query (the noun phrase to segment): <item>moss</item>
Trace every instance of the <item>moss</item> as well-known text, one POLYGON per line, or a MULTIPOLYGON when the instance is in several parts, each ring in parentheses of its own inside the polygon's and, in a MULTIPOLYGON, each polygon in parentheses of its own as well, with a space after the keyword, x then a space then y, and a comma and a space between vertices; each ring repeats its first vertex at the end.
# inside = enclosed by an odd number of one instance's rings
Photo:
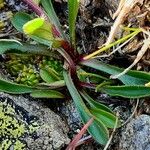
POLYGON ((18 55, 10 54, 12 55, 8 55, 9 59, 5 64, 7 72, 13 77, 15 82, 22 84, 29 85, 29 86, 33 86, 43 81, 40 76, 39 71, 41 69, 48 68, 46 69, 50 68, 54 69, 58 76, 62 79, 63 77, 62 73, 63 67, 63 65, 61 61, 53 58, 51 58, 44 56, 38 56, 22 55, 18 55))

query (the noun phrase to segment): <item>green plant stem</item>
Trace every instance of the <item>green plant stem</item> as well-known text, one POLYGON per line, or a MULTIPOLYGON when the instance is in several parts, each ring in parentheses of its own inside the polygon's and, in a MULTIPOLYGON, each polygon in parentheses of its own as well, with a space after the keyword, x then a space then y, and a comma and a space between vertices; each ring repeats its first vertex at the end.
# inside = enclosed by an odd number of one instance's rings
POLYGON ((96 51, 91 54, 88 55, 84 57, 83 56, 83 60, 87 60, 92 58, 100 53, 105 51, 118 44, 122 43, 131 37, 136 35, 141 32, 141 29, 137 29, 137 30, 126 36, 110 44, 103 47, 96 51))

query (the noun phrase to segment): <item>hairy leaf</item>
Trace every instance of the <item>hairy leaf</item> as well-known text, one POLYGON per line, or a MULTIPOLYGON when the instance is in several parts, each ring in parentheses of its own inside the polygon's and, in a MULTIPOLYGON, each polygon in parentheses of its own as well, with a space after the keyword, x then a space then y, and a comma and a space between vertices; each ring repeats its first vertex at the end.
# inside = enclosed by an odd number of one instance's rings
MULTIPOLYGON (((147 73, 140 71, 136 71, 130 70, 130 71, 118 78, 121 81, 126 85, 144 85, 150 81, 150 74, 148 73, 147 73)), ((105 72, 112 75, 121 73, 124 69, 121 69, 117 67, 106 64, 103 63, 97 60, 88 60, 81 62, 81 64, 95 69, 100 71, 105 72)))
POLYGON ((43 86, 44 87, 48 87, 50 89, 56 89, 62 87, 66 86, 65 85, 65 81, 63 80, 58 80, 60 81, 56 81, 51 83, 39 83, 39 86, 42 87, 43 86))
MULTIPOLYGON (((92 116, 95 116, 95 119, 98 121, 104 122, 102 123, 109 128, 114 128, 116 123, 116 116, 111 113, 108 112, 101 109, 97 109, 93 108, 89 110, 91 111, 90 112, 94 115, 92 116)), ((118 126, 119 128, 119 124, 120 124, 118 121, 118 126)))
POLYGON ((48 68, 49 69, 41 69, 40 71, 40 75, 43 80, 48 83, 52 83, 59 80, 59 78, 56 72, 52 69, 48 68))
POLYGON ((62 38, 65 39, 66 39, 66 37, 62 30, 61 25, 57 16, 53 7, 51 0, 41 0, 41 2, 49 18, 52 23, 53 25, 54 23, 54 25, 58 31, 59 33, 57 34, 61 34, 62 38))
POLYGON ((0 54, 3 54, 7 52, 11 53, 15 53, 20 52, 25 53, 38 54, 51 56, 49 51, 48 50, 46 46, 41 45, 37 45, 29 44, 21 43, 15 40, 4 39, 0 39, 0 54))
POLYGON ((47 90, 43 89, 45 90, 37 90, 33 91, 30 95, 35 98, 64 98, 64 95, 58 91, 54 90, 47 90))
POLYGON ((75 48, 75 43, 76 45, 75 40, 75 32, 76 26, 75 26, 77 14, 78 14, 79 4, 79 0, 68 0, 69 15, 69 29, 71 41, 75 48))
POLYGON ((23 85, 17 84, 7 80, 5 80, 1 78, 0 81, 0 92, 5 92, 15 94, 32 93, 31 92, 35 90, 33 87, 31 87, 23 85))
POLYGON ((91 108, 101 109, 110 113, 113 113, 111 109, 108 107, 94 100, 84 91, 80 92, 80 93, 84 99, 88 102, 91 108))
POLYGON ((101 91, 106 93, 112 96, 119 96, 127 98, 136 98, 149 97, 150 95, 150 87, 142 86, 105 86, 107 87, 103 87, 100 89, 101 91))
MULTIPOLYGON (((71 78, 69 74, 66 74, 68 73, 64 71, 64 79, 66 83, 66 85, 72 97, 77 108, 82 120, 85 124, 93 117, 89 110, 88 110, 81 97, 74 85, 71 78)), ((88 129, 89 133, 93 136, 96 141, 100 143, 105 145, 107 143, 108 139, 108 131, 107 129, 102 122, 97 122, 99 121, 94 120, 90 127, 88 129)))

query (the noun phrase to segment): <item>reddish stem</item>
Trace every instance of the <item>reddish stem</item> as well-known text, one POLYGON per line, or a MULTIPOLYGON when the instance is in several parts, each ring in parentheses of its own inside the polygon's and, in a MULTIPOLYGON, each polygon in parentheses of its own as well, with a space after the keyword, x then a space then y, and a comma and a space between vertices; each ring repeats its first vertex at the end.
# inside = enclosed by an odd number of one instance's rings
POLYGON ((95 84, 83 82, 80 81, 79 84, 80 86, 85 87, 91 89, 95 89, 95 84))
POLYGON ((83 127, 80 132, 76 135, 72 141, 68 146, 66 149, 67 150, 75 150, 75 148, 78 144, 78 142, 86 131, 87 131, 88 127, 93 123, 94 119, 92 117, 83 127))
POLYGON ((45 14, 43 10, 35 3, 31 0, 23 0, 25 3, 29 5, 29 7, 31 7, 34 12, 39 16, 45 16, 45 14))

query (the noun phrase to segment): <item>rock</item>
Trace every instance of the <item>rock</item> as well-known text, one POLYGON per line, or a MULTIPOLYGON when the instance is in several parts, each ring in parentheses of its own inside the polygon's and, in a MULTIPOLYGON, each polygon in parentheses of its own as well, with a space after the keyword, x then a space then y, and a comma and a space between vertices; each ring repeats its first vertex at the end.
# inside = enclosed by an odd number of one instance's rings
POLYGON ((70 142, 70 140, 67 135, 68 131, 68 128, 59 116, 53 112, 47 107, 37 100, 36 101, 30 100, 27 99, 21 96, 12 96, 7 94, 1 93, 0 94, 0 131, 2 147, 6 149, 20 150, 24 149, 29 150, 59 150, 63 147, 70 142))
POLYGON ((73 101, 71 99, 69 102, 65 102, 59 109, 61 115, 62 113, 63 117, 65 117, 67 123, 70 129, 69 134, 72 139, 78 132, 77 131, 82 128, 83 124, 82 123, 78 112, 73 101))
POLYGON ((130 122, 128 123, 126 129, 125 127, 125 131, 122 132, 122 136, 120 142, 119 149, 122 150, 150 150, 150 116, 146 115, 141 115, 134 119, 130 122))

